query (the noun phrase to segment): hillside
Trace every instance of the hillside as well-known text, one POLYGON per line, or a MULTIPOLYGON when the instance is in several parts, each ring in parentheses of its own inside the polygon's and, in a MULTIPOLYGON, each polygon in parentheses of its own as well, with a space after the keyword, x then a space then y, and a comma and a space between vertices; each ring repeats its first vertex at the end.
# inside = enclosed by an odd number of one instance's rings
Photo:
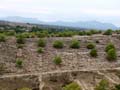
POLYGON ((120 56, 120 45, 119 40, 120 42, 120 38, 119 34, 114 34, 109 36, 100 34, 94 34, 96 35, 87 36, 83 36, 63 37, 46 37, 42 40, 45 40, 47 44, 39 44, 39 46, 38 45, 38 41, 41 40, 37 37, 31 38, 24 38, 24 44, 21 38, 19 43, 18 40, 15 36, 10 36, 6 37, 6 41, 2 42, 0 42, 0 74, 0 90, 25 90, 21 88, 31 88, 27 90, 63 90, 63 86, 64 87, 72 82, 74 82, 78 84, 81 88, 80 90, 94 90, 97 84, 98 85, 101 80, 106 80, 109 82, 109 86, 106 88, 113 89, 114 89, 114 86, 120 84, 120 60, 119 62, 120 56), (105 51, 105 48, 109 42, 115 45, 117 55, 117 59, 112 61, 113 62, 110 61, 106 58, 107 54, 105 51), (90 54, 91 49, 87 48, 88 43, 94 43, 98 54, 97 57, 92 57, 90 54), (58 49, 54 47, 53 48, 53 43, 57 40, 61 41, 65 44, 64 45, 63 47, 58 49), (73 39, 78 41, 79 43, 80 41, 80 47, 75 49, 74 48, 70 48, 71 42, 73 39), (62 61, 60 64, 55 63, 53 59, 57 56, 60 56, 62 61), (45 50, 43 52, 37 51, 39 47, 40 46, 45 50))

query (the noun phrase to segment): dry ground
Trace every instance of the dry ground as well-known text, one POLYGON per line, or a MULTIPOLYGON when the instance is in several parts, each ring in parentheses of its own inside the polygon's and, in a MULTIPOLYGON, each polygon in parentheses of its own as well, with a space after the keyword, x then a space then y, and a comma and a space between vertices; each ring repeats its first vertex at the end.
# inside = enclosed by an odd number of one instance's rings
POLYGON ((23 49, 18 49, 16 44, 16 40, 15 37, 9 37, 7 41, 5 42, 1 42, 0 45, 0 63, 4 65, 4 72, 0 77, 0 90, 16 90, 17 88, 26 87, 32 88, 34 90, 61 90, 62 86, 63 86, 67 83, 73 81, 77 82, 81 86, 83 90, 93 90, 95 86, 100 80, 105 78, 106 79, 111 83, 111 86, 115 84, 116 83, 120 83, 120 69, 119 71, 120 63, 120 36, 118 35, 107 36, 103 35, 94 35, 92 36, 83 36, 65 37, 67 38, 60 37, 62 38, 58 37, 45 38, 47 42, 47 44, 45 48, 45 52, 43 54, 39 54, 36 52, 38 47, 37 48, 37 44, 38 38, 32 38, 26 39, 26 42, 23 49), (106 53, 104 52, 105 46, 110 42, 114 43, 117 49, 118 60, 114 62, 111 62, 107 61, 106 57, 106 53), (98 57, 94 58, 90 57, 89 52, 90 50, 87 49, 86 46, 88 42, 92 42, 96 44, 96 48, 98 52, 98 57), (69 46, 70 41, 74 38, 78 39, 81 43, 81 45, 80 49, 70 49, 69 46), (64 42, 64 48, 62 49, 56 49, 52 47, 52 43, 56 40, 63 40, 64 42), (56 55, 60 55, 62 58, 62 63, 60 66, 56 65, 53 63, 53 59, 56 55), (20 58, 23 62, 23 67, 21 68, 16 67, 16 58, 20 58), (97 39, 100 43, 96 43, 97 39))

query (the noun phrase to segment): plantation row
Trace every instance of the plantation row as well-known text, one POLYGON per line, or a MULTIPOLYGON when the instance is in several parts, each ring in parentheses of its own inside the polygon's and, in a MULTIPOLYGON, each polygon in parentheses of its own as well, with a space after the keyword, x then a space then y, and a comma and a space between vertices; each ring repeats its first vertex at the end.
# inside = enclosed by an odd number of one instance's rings
MULTIPOLYGON (((115 61, 117 59, 117 55, 115 46, 111 43, 108 43, 105 49, 106 54, 107 54, 106 58, 110 61, 115 61)), ((96 48, 96 45, 93 43, 88 43, 86 47, 88 49, 90 49, 90 53, 89 51, 90 56, 95 58, 95 57, 99 56, 98 55, 96 48)), ((38 47, 37 52, 40 53, 44 53, 45 49, 44 51, 44 47, 46 46, 46 41, 43 39, 39 39, 37 43, 38 47)), ((59 40, 57 40, 53 42, 53 47, 57 49, 61 49, 64 48, 64 44, 63 41, 59 40)), ((75 49, 79 49, 80 47, 80 41, 79 41, 75 39, 73 39, 70 44, 70 48, 75 49)), ((17 47, 19 48, 23 48, 24 45, 23 44, 25 43, 25 39, 20 37, 18 38, 17 39, 17 43, 18 43, 17 47)), ((53 62, 57 65, 60 65, 62 63, 62 59, 61 56, 58 55, 53 58, 53 62)), ((22 60, 18 59, 16 62, 16 65, 20 67, 21 65, 22 67, 22 60)))
MULTIPOLYGON (((115 46, 111 43, 110 43, 106 46, 105 51, 107 55, 106 58, 110 61, 115 61, 117 59, 117 55, 115 46)), ((97 57, 98 55, 96 48, 96 45, 93 43, 88 43, 86 46, 87 49, 90 49, 90 52, 89 53, 91 57, 97 57)), ((40 38, 37 43, 38 47, 37 52, 40 53, 44 53, 45 49, 44 51, 44 47, 46 46, 46 40, 40 38)), ((25 43, 25 37, 24 39, 23 35, 20 35, 16 37, 17 47, 19 48, 23 48, 23 47, 25 43)), ((72 40, 71 41, 69 47, 73 49, 79 49, 80 47, 80 41, 76 40, 78 39, 74 39, 72 40)), ((64 42, 60 40, 55 40, 57 41, 54 41, 52 46, 57 49, 61 49, 64 48, 64 42)), ((55 56, 53 60, 54 63, 57 64, 61 64, 62 60, 60 56, 58 55, 59 56, 55 56)), ((22 60, 18 59, 16 61, 16 66, 20 67, 21 65, 22 67, 22 60)), ((0 42, 5 42, 6 40, 6 38, 5 37, 1 35, 0 38, 0 42)))
POLYGON ((27 32, 17 32, 14 30, 5 31, 4 29, 4 31, 0 31, 0 38, 2 36, 6 37, 7 36, 16 36, 16 37, 20 35, 24 37, 25 38, 32 38, 37 37, 41 38, 46 37, 71 37, 75 35, 81 35, 79 36, 88 35, 100 34, 107 35, 112 35, 113 33, 120 34, 120 30, 113 31, 110 29, 109 29, 105 31, 95 30, 82 30, 84 31, 80 30, 76 31, 78 30, 68 30, 56 31, 44 30, 36 31, 38 32, 34 31, 30 32, 31 31, 27 32))

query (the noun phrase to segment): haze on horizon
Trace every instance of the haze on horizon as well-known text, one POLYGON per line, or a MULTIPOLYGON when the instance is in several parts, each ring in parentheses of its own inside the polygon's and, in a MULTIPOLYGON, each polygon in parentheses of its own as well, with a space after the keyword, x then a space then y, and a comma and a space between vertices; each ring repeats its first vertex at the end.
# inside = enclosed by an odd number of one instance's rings
POLYGON ((0 17, 14 16, 18 16, 32 18, 36 18, 40 20, 41 21, 68 21, 72 22, 81 21, 96 21, 112 23, 118 26, 120 26, 120 0, 0 0, 0 17))

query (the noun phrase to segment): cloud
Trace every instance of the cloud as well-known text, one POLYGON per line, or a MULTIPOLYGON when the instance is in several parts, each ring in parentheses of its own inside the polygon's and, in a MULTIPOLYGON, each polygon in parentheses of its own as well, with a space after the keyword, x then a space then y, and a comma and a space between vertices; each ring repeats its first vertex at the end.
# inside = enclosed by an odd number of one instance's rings
POLYGON ((0 12, 1 12, 0 16, 20 16, 31 17, 36 18, 36 17, 41 20, 67 20, 71 21, 88 20, 105 20, 107 22, 111 22, 119 24, 120 22, 120 20, 117 18, 120 18, 120 4, 119 6, 120 0, 0 0, 0 12), (113 19, 114 18, 116 19, 113 19))
POLYGON ((116 17, 114 16, 119 16, 120 18, 120 10, 111 10, 107 9, 109 10, 105 9, 104 10, 102 9, 85 9, 81 10, 83 13, 91 15, 104 16, 104 17, 108 16, 108 17, 113 16, 116 17))

